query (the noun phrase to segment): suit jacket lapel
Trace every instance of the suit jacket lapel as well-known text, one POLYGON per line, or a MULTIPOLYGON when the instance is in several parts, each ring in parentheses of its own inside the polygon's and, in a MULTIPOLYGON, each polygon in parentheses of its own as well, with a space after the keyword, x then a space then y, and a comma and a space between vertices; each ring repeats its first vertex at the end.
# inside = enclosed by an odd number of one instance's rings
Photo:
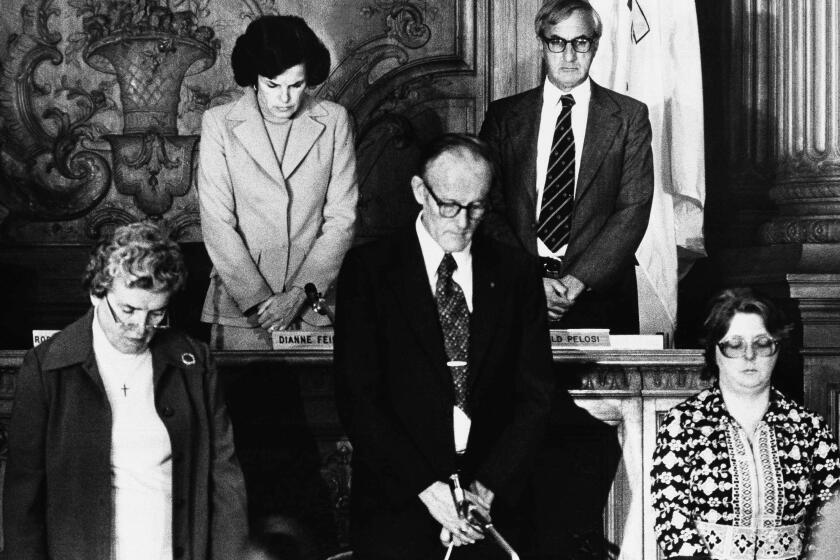
POLYGON ((153 383, 156 391, 159 385, 161 380, 175 361, 169 352, 169 348, 165 345, 153 340, 150 348, 152 355, 153 377, 153 383))
POLYGON ((395 276, 390 284, 394 289, 394 295, 400 307, 396 312, 401 313, 406 319, 420 346, 429 358, 429 362, 433 365, 436 375, 451 392, 452 388, 450 373, 446 365, 447 360, 444 347, 442 330, 440 326, 436 305, 429 285, 420 245, 413 227, 404 234, 405 238, 398 246, 398 255, 399 265, 392 269, 395 276))
POLYGON ((285 180, 281 172, 279 164, 271 142, 269 138, 258 107, 255 94, 250 91, 246 91, 228 115, 227 119, 233 121, 232 130, 236 137, 243 145, 248 153, 267 174, 277 181, 285 188, 285 180))
POLYGON ((472 249, 473 269, 473 310, 470 323, 470 345, 469 354, 471 401, 477 392, 471 390, 476 387, 476 383, 482 370, 485 356, 499 322, 500 316, 498 308, 500 292, 498 288, 499 278, 496 259, 492 253, 480 238, 474 238, 472 249))
POLYGON ((283 176, 289 178, 310 150, 318 138, 323 133, 325 126, 316 119, 327 114, 312 98, 307 97, 301 114, 292 119, 292 125, 283 158, 282 166, 283 176))
POLYGON ((96 308, 92 306, 85 315, 71 324, 58 334, 52 342, 53 346, 51 350, 47 355, 42 366, 45 371, 67 367, 73 365, 79 365, 84 372, 101 391, 103 397, 105 397, 105 388, 96 361, 93 345, 92 323, 96 318, 95 314, 96 308))
POLYGON ((603 156, 616 137, 620 124, 620 120, 614 117, 617 107, 607 96, 601 87, 593 81, 591 85, 592 91, 588 113, 586 130, 581 157, 581 163, 576 188, 575 198, 577 202, 592 182, 600 166, 604 160, 603 156))
POLYGON ((537 148, 542 107, 542 88, 540 87, 532 90, 526 94, 512 111, 509 123, 510 140, 520 172, 520 184, 510 186, 517 192, 523 192, 527 194, 529 202, 529 207, 533 209, 533 215, 536 215, 536 168, 537 148))

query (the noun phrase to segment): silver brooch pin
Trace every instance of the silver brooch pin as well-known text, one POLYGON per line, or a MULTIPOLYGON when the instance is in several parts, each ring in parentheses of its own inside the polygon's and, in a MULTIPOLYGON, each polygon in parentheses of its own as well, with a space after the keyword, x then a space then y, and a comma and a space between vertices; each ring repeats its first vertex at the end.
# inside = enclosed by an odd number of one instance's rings
POLYGON ((196 362, 195 356, 191 353, 187 352, 188 353, 184 353, 180 356, 182 361, 185 365, 190 366, 194 365, 196 362))

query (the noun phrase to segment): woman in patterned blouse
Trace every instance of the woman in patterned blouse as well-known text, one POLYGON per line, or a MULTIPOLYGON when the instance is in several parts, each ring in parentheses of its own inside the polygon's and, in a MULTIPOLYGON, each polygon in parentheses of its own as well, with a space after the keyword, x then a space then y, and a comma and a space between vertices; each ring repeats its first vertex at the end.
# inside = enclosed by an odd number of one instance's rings
POLYGON ((795 559, 803 557, 815 517, 831 495, 840 476, 840 461, 837 445, 823 418, 789 399, 771 386, 771 377, 786 328, 782 316, 773 304, 745 289, 724 291, 714 299, 704 325, 706 332, 706 378, 716 378, 716 384, 672 409, 659 429, 652 471, 653 503, 657 513, 655 528, 659 544, 669 559, 795 559))

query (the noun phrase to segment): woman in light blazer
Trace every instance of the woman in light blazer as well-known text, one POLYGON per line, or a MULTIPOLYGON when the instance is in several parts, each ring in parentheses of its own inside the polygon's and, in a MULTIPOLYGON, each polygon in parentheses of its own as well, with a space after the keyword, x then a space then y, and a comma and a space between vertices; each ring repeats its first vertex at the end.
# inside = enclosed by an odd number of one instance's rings
POLYGON ((305 303, 304 285, 312 283, 324 293, 336 278, 344 255, 352 243, 358 193, 353 133, 347 110, 338 104, 308 96, 307 88, 322 83, 329 73, 330 53, 302 18, 292 16, 264 16, 254 20, 236 42, 231 59, 236 83, 248 89, 239 100, 208 110, 203 116, 199 163, 198 187, 203 237, 213 268, 201 319, 212 324, 211 347, 218 349, 270 349, 270 330, 286 328, 300 317, 309 324, 324 324, 305 303))

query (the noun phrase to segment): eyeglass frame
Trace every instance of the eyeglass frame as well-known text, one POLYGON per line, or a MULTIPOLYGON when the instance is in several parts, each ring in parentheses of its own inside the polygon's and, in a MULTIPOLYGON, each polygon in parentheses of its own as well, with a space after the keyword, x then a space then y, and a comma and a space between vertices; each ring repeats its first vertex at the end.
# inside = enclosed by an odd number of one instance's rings
POLYGON ((560 54, 565 53, 567 47, 570 43, 574 52, 578 54, 584 54, 588 53, 592 50, 592 46, 598 41, 598 37, 592 37, 583 35, 570 39, 566 39, 559 37, 546 38, 541 32, 538 36, 546 46, 549 51, 556 54, 560 54), (575 42, 582 39, 588 41, 588 47, 584 50, 580 50, 575 46, 575 42), (551 45, 554 42, 558 42, 561 46, 560 50, 554 50, 551 45))
POLYGON ((462 210, 466 211, 467 218, 473 222, 482 218, 489 208, 489 204, 486 198, 481 202, 476 201, 472 202, 467 205, 463 205, 455 201, 442 201, 439 197, 433 190, 426 179, 421 177, 421 181, 426 189, 432 197, 438 208, 438 212, 443 218, 450 219, 455 219, 462 210), (451 216, 446 215, 449 211, 444 211, 444 208, 458 208, 451 216), (480 210, 480 214, 476 216, 472 214, 474 210, 480 210))
POLYGON ((732 359, 746 358, 748 350, 752 349, 754 357, 771 357, 779 353, 781 340, 769 335, 758 335, 748 342, 741 337, 732 337, 741 340, 744 344, 744 348, 738 355, 732 356, 727 354, 724 348, 729 348, 726 343, 731 339, 726 339, 719 341, 716 345, 724 357, 732 359), (756 340, 765 339, 771 341, 771 353, 764 355, 760 355, 755 346, 756 340))
POLYGON ((165 307, 163 314, 156 324, 149 324, 148 322, 151 312, 147 316, 146 323, 142 324, 136 323, 129 323, 119 317, 111 304, 107 294, 104 297, 107 306, 115 322, 119 328, 125 331, 131 331, 138 328, 141 328, 145 331, 151 330, 156 331, 169 329, 171 325, 169 322, 169 309, 165 307), (163 324, 165 320, 167 324, 163 324))

